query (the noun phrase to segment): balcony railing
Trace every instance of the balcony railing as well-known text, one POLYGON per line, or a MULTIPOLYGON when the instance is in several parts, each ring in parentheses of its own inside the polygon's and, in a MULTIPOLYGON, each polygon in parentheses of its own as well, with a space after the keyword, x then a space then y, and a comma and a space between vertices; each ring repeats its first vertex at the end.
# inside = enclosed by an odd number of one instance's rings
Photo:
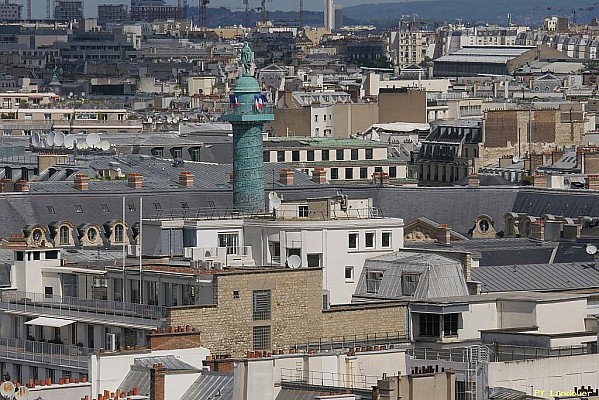
POLYGON ((241 257, 252 258, 252 250, 251 246, 233 246, 229 247, 211 247, 207 248, 197 247, 188 247, 184 248, 184 257, 197 261, 216 261, 225 263, 230 259, 238 259, 241 257))
POLYGON ((372 389, 372 387, 377 385, 377 381, 380 377, 360 374, 348 374, 336 372, 318 371, 304 371, 295 369, 281 368, 280 384, 296 384, 307 385, 317 387, 324 387, 350 389, 372 389))
POLYGON ((102 321, 107 324, 124 325, 133 325, 147 329, 161 326, 166 323, 166 308, 159 306, 121 302, 80 298, 63 296, 55 296, 37 293, 17 291, 3 291, 0 308, 6 311, 16 311, 32 315, 46 315, 79 320, 102 321))
POLYGON ((0 338, 0 359, 25 361, 43 364, 49 366, 63 367, 77 369, 87 371, 89 356, 95 352, 94 349, 82 347, 65 345, 11 338, 0 338))
POLYGON ((360 348, 364 351, 374 350, 375 346, 381 348, 394 348, 394 346, 408 343, 407 336, 401 332, 397 331, 395 332, 386 332, 373 334, 359 335, 353 335, 334 337, 322 338, 310 340, 306 342, 300 342, 290 347, 295 350, 308 352, 312 350, 319 352, 326 351, 330 351, 344 349, 355 349, 360 348))
POLYGON ((263 104, 259 109, 253 105, 248 105, 244 104, 238 105, 233 105, 229 104, 227 108, 226 106, 224 113, 234 115, 252 115, 269 114, 273 114, 274 109, 273 104, 263 104))

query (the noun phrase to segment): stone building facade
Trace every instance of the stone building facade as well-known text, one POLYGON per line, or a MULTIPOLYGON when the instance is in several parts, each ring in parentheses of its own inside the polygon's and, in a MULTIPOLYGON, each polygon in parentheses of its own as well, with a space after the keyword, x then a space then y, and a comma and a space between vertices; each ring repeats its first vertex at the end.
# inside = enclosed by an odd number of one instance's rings
POLYGON ((200 332, 202 346, 209 348, 214 353, 228 353, 234 357, 245 356, 248 351, 261 350, 269 352, 273 350, 287 349, 297 344, 357 335, 405 335, 405 302, 335 306, 330 309, 323 310, 322 281, 322 268, 281 269, 242 270, 229 272, 216 272, 213 276, 214 304, 205 306, 187 306, 171 308, 168 323, 173 326, 188 325, 200 332))

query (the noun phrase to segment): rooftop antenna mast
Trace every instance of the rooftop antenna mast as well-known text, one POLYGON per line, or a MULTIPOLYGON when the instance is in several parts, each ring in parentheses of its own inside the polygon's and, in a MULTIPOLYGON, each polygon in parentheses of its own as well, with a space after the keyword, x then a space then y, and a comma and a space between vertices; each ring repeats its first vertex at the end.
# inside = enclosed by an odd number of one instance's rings
POLYGON ((267 21, 268 20, 268 16, 266 8, 266 4, 267 0, 261 0, 261 15, 260 19, 263 23, 267 21))
POLYGON ((249 25, 249 0, 243 0, 243 2, 245 5, 245 27, 247 28, 249 25))
POLYGON ((46 18, 47 20, 51 20, 52 18, 52 0, 46 0, 46 18))
POLYGON ((32 0, 27 0, 27 19, 30 20, 32 19, 32 0))
POLYGON ((304 0, 299 0, 299 24, 300 29, 303 29, 304 25, 304 0))

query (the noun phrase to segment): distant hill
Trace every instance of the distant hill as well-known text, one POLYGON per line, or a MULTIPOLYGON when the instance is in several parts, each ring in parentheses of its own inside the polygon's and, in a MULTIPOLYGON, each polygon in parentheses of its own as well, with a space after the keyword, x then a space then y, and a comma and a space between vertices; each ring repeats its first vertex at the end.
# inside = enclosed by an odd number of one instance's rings
POLYGON ((555 15, 572 17, 572 10, 576 10, 576 21, 584 23, 589 22, 593 18, 599 16, 599 1, 589 0, 500 0, 423 0, 417 1, 375 4, 366 4, 348 7, 344 8, 344 16, 358 21, 364 24, 374 24, 380 27, 396 26, 402 16, 410 16, 417 15, 417 19, 429 22, 451 22, 457 19, 472 23, 489 23, 506 24, 508 12, 512 14, 512 23, 534 26, 541 25, 544 17, 555 15))

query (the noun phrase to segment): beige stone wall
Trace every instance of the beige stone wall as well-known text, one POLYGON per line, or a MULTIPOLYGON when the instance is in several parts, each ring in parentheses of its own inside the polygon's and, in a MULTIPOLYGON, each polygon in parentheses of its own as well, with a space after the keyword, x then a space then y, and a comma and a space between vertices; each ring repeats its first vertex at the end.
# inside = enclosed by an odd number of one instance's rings
POLYGON ((427 123, 427 115, 426 90, 412 90, 398 89, 396 90, 381 90, 378 97, 379 117, 379 123, 405 122, 420 123, 427 123))
POLYGON ((228 353, 236 357, 245 356, 246 352, 252 350, 252 327, 270 324, 272 349, 286 349, 299 343, 311 342, 332 337, 394 333, 405 335, 405 303, 401 302, 380 304, 352 305, 335 307, 331 310, 322 311, 322 269, 302 268, 297 270, 283 269, 269 271, 235 272, 214 274, 216 306, 187 306, 171 308, 168 323, 173 326, 184 326, 189 325, 200 332, 202 346, 207 347, 213 353, 228 353), (267 321, 253 321, 252 316, 252 295, 254 290, 271 290, 271 319, 267 321))
POLYGON ((267 126, 267 129, 271 129, 274 136, 284 137, 287 136, 311 136, 311 107, 301 107, 297 108, 274 108, 274 121, 267 126))
POLYGON ((334 137, 339 138, 348 138, 350 135, 364 132, 372 125, 378 123, 379 112, 378 107, 378 103, 343 103, 335 104, 333 108, 334 133, 334 137))
POLYGON ((334 307, 323 312, 322 325, 322 331, 324 338, 331 337, 349 337, 355 335, 361 336, 370 335, 398 334, 401 335, 406 335, 405 312, 405 303, 399 303, 344 306, 334 307))

